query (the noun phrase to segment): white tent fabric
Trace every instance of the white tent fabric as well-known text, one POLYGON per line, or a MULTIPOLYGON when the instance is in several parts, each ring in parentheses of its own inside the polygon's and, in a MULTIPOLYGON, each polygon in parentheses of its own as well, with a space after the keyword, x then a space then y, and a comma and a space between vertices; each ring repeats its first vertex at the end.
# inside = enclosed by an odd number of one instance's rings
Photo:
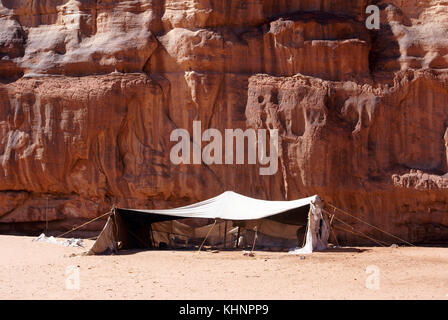
MULTIPOLYGON (((322 202, 317 195, 307 198, 290 201, 268 201, 256 199, 244 196, 231 191, 227 191, 222 194, 213 198, 187 206, 172 209, 158 210, 119 209, 124 211, 128 210, 134 213, 151 214, 169 216, 183 218, 206 218, 228 220, 257 220, 273 216, 294 209, 309 205, 306 239, 304 247, 291 250, 290 253, 297 254, 304 254, 326 249, 329 235, 329 229, 322 215, 322 202)), ((108 221, 99 237, 88 253, 93 254, 102 252, 107 249, 115 250, 117 246, 113 239, 114 220, 109 217, 108 221)))
POLYGON ((302 254, 309 254, 315 251, 321 251, 327 249, 328 245, 328 241, 329 235, 330 230, 323 217, 322 212, 322 203, 318 197, 314 203, 311 203, 311 209, 309 214, 305 244, 301 249, 300 247, 290 250, 289 253, 297 255, 302 254))
POLYGON ((158 214, 187 218, 206 218, 230 220, 249 220, 260 219, 275 215, 283 212, 308 205, 315 202, 318 196, 314 196, 302 199, 290 201, 268 201, 256 199, 244 196, 231 191, 226 191, 220 195, 210 199, 201 202, 186 206, 172 209, 158 210, 146 210, 124 209, 136 212, 158 214))

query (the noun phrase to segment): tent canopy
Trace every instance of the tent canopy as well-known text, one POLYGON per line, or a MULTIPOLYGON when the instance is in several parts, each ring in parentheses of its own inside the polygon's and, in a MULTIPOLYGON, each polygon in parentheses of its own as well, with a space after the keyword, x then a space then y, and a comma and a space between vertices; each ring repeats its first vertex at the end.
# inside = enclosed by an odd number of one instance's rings
POLYGON ((297 208, 308 206, 318 198, 316 196, 290 201, 268 201, 256 199, 244 196, 231 191, 226 191, 220 195, 204 201, 178 208, 171 209, 157 210, 118 209, 119 211, 131 213, 152 214, 181 218, 204 218, 230 220, 250 220, 261 219, 276 215, 297 208))
MULTIPOLYGON (((210 219, 231 221, 240 226, 246 226, 249 233, 248 226, 258 226, 271 230, 270 235, 280 238, 289 238, 285 235, 291 232, 291 228, 295 226, 295 230, 302 228, 307 230, 305 247, 310 251, 326 247, 328 236, 328 230, 320 210, 322 203, 317 195, 307 198, 290 201, 265 201, 244 196, 231 191, 226 191, 220 195, 204 201, 178 208, 161 210, 144 210, 117 208, 113 211, 99 237, 89 252, 91 254, 101 253, 105 251, 117 251, 120 247, 131 248, 143 243, 154 244, 154 239, 161 236, 161 230, 171 230, 171 233, 193 238, 200 233, 198 228, 191 227, 174 220, 189 218, 210 219)), ((222 236, 226 240, 226 232, 222 236)))

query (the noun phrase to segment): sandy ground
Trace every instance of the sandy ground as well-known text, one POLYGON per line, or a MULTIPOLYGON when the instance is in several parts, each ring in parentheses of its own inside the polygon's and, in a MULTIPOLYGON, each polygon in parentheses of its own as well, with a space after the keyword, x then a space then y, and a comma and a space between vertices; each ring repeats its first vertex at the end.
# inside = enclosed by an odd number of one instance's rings
MULTIPOLYGON (((257 251, 254 257, 243 256, 241 251, 212 252, 176 251, 149 251, 131 252, 110 256, 79 256, 85 249, 64 247, 57 244, 32 242, 32 237, 0 235, 0 299, 448 299, 448 248, 409 247, 389 248, 368 248, 363 252, 326 252, 307 255, 305 259, 285 253, 263 252, 257 251), (76 289, 75 277, 79 270, 79 289, 76 289), (376 279, 379 279, 379 289, 375 291, 376 279)), ((89 247, 93 241, 85 241, 89 247)))

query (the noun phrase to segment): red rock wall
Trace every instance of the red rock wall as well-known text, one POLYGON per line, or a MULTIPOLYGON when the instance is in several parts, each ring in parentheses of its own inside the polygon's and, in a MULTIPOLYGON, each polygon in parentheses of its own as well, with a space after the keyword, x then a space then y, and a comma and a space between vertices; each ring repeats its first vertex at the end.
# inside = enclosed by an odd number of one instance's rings
MULTIPOLYGON (((438 0, 414 1, 303 0, 237 0, 147 0, 123 1, 3 0, 0 7, 0 230, 40 229, 47 213, 52 228, 62 229, 81 219, 89 219, 107 211, 113 203, 123 207, 162 208, 193 203, 230 189, 249 196, 272 200, 289 199, 318 194, 324 199, 388 231, 414 242, 448 241, 448 159, 448 37, 448 3, 438 0), (191 133, 193 120, 200 120, 204 129, 209 128, 278 128, 280 133, 279 171, 274 176, 261 176, 257 165, 173 165, 170 161, 170 132, 176 128, 187 128, 191 133), (381 7, 381 30, 368 30, 365 26, 365 8, 373 2, 381 7)), ((338 239, 351 243, 371 243, 365 239, 340 231, 338 239)), ((358 229, 389 242, 395 241, 349 219, 358 229)))

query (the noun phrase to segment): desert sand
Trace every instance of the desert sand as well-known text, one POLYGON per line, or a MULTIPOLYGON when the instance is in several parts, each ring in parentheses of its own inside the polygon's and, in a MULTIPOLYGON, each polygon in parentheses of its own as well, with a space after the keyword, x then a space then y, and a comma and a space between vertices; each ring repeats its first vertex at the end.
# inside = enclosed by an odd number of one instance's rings
POLYGON ((32 242, 33 237, 0 235, 0 299, 287 299, 448 299, 448 248, 428 247, 377 247, 361 248, 361 253, 351 249, 344 252, 323 252, 307 255, 303 258, 286 253, 257 251, 254 257, 244 256, 242 251, 199 252, 193 251, 133 251, 107 256, 81 256, 94 241, 85 240, 86 248, 68 248, 57 244, 32 242), (370 266, 377 266, 379 271, 379 290, 369 289, 365 285, 371 275, 365 271, 370 266), (74 273, 65 274, 70 267, 79 268, 79 289, 66 288, 67 281, 74 273))

